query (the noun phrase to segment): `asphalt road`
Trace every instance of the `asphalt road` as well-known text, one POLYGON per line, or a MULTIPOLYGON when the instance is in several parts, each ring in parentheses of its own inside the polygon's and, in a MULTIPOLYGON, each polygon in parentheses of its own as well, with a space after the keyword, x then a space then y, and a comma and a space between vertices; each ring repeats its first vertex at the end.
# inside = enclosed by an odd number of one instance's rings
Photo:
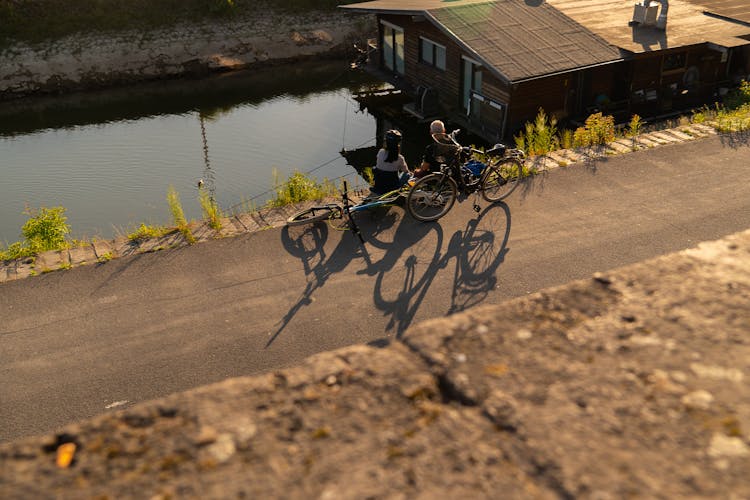
POLYGON ((49 431, 63 424, 150 399, 230 377, 253 374, 294 364, 310 354, 356 343, 376 343, 399 336, 415 322, 513 298, 606 270, 685 248, 750 227, 750 149, 743 140, 714 137, 558 169, 537 178, 511 195, 506 204, 483 204, 480 214, 473 213, 470 199, 459 204, 438 224, 417 224, 396 207, 359 218, 367 243, 363 248, 352 235, 320 225, 309 228, 276 229, 172 250, 124 258, 0 285, 0 441, 49 431))

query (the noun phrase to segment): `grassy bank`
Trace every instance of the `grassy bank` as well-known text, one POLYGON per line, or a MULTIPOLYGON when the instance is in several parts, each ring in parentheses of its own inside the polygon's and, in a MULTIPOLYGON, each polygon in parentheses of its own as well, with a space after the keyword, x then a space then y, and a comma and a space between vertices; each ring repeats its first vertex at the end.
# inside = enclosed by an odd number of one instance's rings
POLYGON ((135 29, 145 30, 172 26, 178 23, 255 16, 267 10, 298 12, 308 10, 333 10, 340 4, 353 3, 353 0, 0 0, 0 47, 14 41, 35 42, 59 38, 76 33, 105 32, 135 29))

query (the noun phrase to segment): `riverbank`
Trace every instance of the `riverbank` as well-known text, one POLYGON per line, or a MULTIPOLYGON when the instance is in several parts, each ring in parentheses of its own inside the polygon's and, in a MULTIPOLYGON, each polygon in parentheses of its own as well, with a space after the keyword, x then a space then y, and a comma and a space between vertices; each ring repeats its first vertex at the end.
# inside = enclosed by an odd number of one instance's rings
POLYGON ((17 42, 0 51, 0 102, 29 96, 56 95, 76 91, 119 86, 146 81, 200 76, 212 73, 290 62, 319 57, 345 57, 352 52, 353 43, 371 37, 375 29, 371 18, 335 11, 317 11, 293 13, 265 9, 241 18, 202 21, 146 31, 134 30, 103 34, 75 34, 60 39, 35 43, 17 42))
MULTIPOLYGON (((102 265, 114 258, 122 257, 186 246, 192 243, 183 234, 175 229, 167 235, 158 238, 135 240, 122 237, 111 240, 98 239, 84 242, 71 248, 45 252, 33 257, 0 262, 0 282, 17 280, 59 270, 64 270, 83 265, 102 265)), ((551 169, 564 168, 575 163, 588 162, 656 147, 674 145, 718 134, 714 128, 706 124, 694 123, 641 134, 635 137, 618 139, 606 145, 587 148, 565 149, 526 159, 526 168, 540 175, 551 169)), ((221 219, 221 230, 213 229, 208 221, 194 221, 189 224, 190 233, 196 242, 239 235, 284 226, 288 217, 295 212, 315 203, 303 202, 280 207, 240 213, 221 219)), ((743 134, 736 136, 724 135, 729 145, 747 144, 747 136, 743 134)))

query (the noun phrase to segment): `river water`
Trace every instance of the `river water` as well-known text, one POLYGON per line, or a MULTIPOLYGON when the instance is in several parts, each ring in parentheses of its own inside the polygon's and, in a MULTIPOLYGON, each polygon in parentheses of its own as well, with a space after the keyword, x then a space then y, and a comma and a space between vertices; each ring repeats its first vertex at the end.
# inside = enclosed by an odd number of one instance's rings
POLYGON ((319 179, 357 176, 338 151, 375 144, 376 118, 353 101, 352 92, 381 88, 381 84, 360 72, 351 72, 343 62, 321 62, 238 73, 229 73, 202 79, 159 82, 121 89, 0 104, 0 245, 20 240, 25 208, 64 206, 74 238, 109 238, 126 233, 141 223, 168 225, 172 222, 165 194, 172 185, 179 193, 187 218, 201 218, 197 184, 200 179, 214 191, 216 201, 225 210, 246 206, 261 207, 271 195, 275 171, 282 180, 296 170, 309 173, 319 179))

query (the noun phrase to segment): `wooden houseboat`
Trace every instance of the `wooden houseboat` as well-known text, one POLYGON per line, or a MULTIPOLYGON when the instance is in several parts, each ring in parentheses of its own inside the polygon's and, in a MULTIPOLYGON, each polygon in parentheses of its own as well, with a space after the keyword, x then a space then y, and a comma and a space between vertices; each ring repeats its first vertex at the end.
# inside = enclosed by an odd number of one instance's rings
POLYGON ((340 6, 351 11, 376 15, 378 28, 377 48, 371 60, 379 70, 388 74, 388 80, 414 97, 406 109, 423 120, 439 117, 456 122, 489 141, 510 137, 536 116, 540 108, 561 121, 579 122, 597 110, 614 116, 618 122, 627 122, 634 113, 650 118, 713 103, 750 73, 750 0, 434 0, 376 0, 340 6))

